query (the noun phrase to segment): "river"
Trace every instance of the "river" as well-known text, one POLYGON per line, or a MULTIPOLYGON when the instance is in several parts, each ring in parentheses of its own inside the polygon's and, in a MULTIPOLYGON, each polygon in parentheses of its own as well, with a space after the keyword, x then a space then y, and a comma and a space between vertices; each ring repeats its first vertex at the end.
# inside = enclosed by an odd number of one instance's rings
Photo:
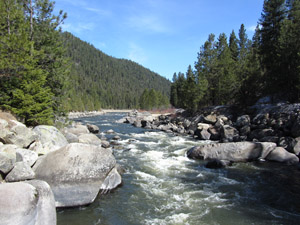
POLYGON ((191 160, 186 157, 186 151, 193 146, 204 143, 187 137, 176 136, 171 134, 134 127, 128 124, 118 124, 114 122, 125 114, 109 113, 105 115, 76 119, 84 123, 90 123, 99 126, 102 133, 98 136, 104 135, 108 138, 118 134, 121 138, 119 150, 115 149, 114 154, 119 164, 125 168, 126 172, 122 175, 123 185, 110 193, 103 195, 99 195, 94 203, 88 206, 57 210, 57 225, 117 225, 184 224, 197 225, 208 224, 218 225, 281 224, 300 224, 300 172, 297 168, 287 166, 277 163, 260 162, 235 164, 231 167, 224 169, 206 169, 203 162, 191 160), (113 135, 104 134, 108 129, 112 129, 117 133, 113 135))

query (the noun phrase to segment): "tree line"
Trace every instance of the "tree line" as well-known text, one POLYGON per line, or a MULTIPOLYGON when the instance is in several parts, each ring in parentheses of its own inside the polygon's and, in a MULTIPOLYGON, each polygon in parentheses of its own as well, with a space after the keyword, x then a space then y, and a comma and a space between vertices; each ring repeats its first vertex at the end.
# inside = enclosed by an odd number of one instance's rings
POLYGON ((150 90, 146 88, 143 92, 139 99, 139 105, 141 109, 149 110, 160 109, 168 108, 170 103, 169 102, 169 97, 163 94, 159 91, 157 91, 153 89, 150 90))
POLYGON ((62 33, 63 42, 66 48, 66 55, 71 61, 70 75, 72 78, 69 82, 64 105, 68 111, 73 110, 79 111, 90 110, 97 110, 101 108, 112 108, 127 109, 144 107, 140 103, 140 97, 143 93, 145 89, 153 89, 157 92, 169 97, 170 93, 170 88, 171 82, 157 74, 132 61, 124 59, 118 59, 107 55, 90 44, 81 40, 70 33, 62 33))
POLYGON ((0 104, 1 108, 12 112, 23 119, 25 123, 29 125, 46 124, 52 124, 55 114, 59 115, 61 111, 62 96, 64 91, 65 79, 68 69, 63 47, 60 38, 60 34, 59 26, 67 16, 61 10, 58 15, 53 15, 54 3, 47 0, 1 0, 0 4, 0 104))
POLYGON ((208 39, 200 49, 194 69, 190 66, 185 74, 180 72, 174 74, 171 89, 171 104, 176 107, 185 108, 192 112, 196 111, 201 107, 210 105, 233 104, 251 105, 257 101, 261 97, 268 96, 272 101, 283 100, 294 102, 299 101, 300 75, 300 0, 265 0, 262 13, 254 34, 252 40, 248 39, 246 32, 245 25, 241 25, 237 36, 233 30, 228 39, 225 33, 221 33, 217 39, 214 34, 210 34, 208 39))
POLYGON ((52 0, 0 0, 0 108, 10 111, 20 118, 26 125, 53 124, 56 117, 63 115, 69 111, 99 110, 101 108, 139 108, 141 96, 145 89, 154 89, 156 96, 170 96, 170 81, 132 61, 123 59, 117 59, 105 54, 90 44, 84 42, 67 32, 62 32, 60 26, 68 16, 62 10, 57 15, 53 15, 55 4, 52 0))

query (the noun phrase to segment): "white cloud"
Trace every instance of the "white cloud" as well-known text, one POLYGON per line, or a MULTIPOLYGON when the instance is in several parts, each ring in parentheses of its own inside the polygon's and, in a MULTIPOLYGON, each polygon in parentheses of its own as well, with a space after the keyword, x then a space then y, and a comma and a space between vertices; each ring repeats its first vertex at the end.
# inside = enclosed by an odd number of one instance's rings
POLYGON ((170 31, 168 27, 164 24, 162 20, 160 20, 157 16, 151 15, 143 15, 141 16, 133 16, 128 19, 127 24, 129 27, 140 30, 144 31, 148 31, 158 33, 167 33, 170 31))
POLYGON ((248 30, 252 32, 255 32, 256 26, 257 25, 253 25, 253 26, 248 27, 248 30))
POLYGON ((91 31, 92 30, 95 28, 95 24, 93 23, 82 23, 74 24, 66 23, 61 25, 62 29, 62 30, 71 32, 72 33, 80 34, 81 33, 84 31, 89 30, 91 31))
POLYGON ((111 11, 99 9, 98 8, 94 8, 86 7, 85 9, 91 12, 97 13, 98 15, 103 16, 110 16, 112 15, 111 11))
POLYGON ((96 48, 101 50, 102 49, 107 47, 106 43, 104 42, 97 42, 94 44, 96 48))
POLYGON ((129 46, 129 51, 128 58, 133 61, 137 62, 141 64, 145 63, 147 61, 147 57, 144 51, 141 47, 134 43, 130 43, 129 46))

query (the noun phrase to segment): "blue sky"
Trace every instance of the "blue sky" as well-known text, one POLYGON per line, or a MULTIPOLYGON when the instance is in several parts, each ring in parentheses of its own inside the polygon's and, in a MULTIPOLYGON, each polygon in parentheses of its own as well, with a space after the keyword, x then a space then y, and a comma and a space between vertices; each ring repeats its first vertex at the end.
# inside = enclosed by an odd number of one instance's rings
POLYGON ((224 31, 228 38, 233 28, 237 35, 241 23, 245 24, 249 38, 251 38, 258 21, 262 12, 263 0, 56 0, 55 10, 57 12, 61 9, 69 15, 62 27, 64 31, 68 31, 83 40, 92 44, 97 48, 109 55, 119 58, 130 59, 171 80, 174 72, 186 72, 188 65, 193 65, 197 59, 197 54, 204 43, 207 39, 209 34, 213 33, 217 36, 224 31))

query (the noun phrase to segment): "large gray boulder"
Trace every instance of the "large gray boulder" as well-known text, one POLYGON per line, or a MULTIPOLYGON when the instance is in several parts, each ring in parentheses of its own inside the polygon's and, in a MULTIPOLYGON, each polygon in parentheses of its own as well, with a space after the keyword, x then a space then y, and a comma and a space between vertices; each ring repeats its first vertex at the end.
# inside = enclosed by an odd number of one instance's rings
POLYGON ((33 131, 29 128, 28 128, 23 124, 17 121, 13 120, 11 120, 9 126, 5 127, 6 131, 5 132, 1 131, 2 135, 6 135, 1 137, 0 138, 4 143, 9 144, 13 144, 18 146, 19 147, 23 148, 27 148, 31 143, 35 141, 37 137, 33 131))
POLYGON ((221 127, 220 131, 221 137, 224 142, 228 142, 237 141, 239 140, 239 133, 237 129, 229 125, 225 125, 221 127))
POLYGON ((251 161, 262 158, 263 159, 276 147, 276 143, 272 143, 264 142, 266 143, 243 142, 237 142, 235 143, 221 143, 207 144, 191 148, 187 153, 187 157, 195 159, 212 160, 214 159, 231 161, 232 162, 242 162, 251 161))
POLYGON ((69 143, 78 143, 79 141, 78 136, 72 133, 64 133, 65 138, 66 138, 69 143))
POLYGON ((7 174, 14 166, 16 162, 16 151, 18 148, 18 146, 9 144, 4 145, 0 146, 0 172, 7 174))
POLYGON ((240 128, 245 126, 249 126, 250 124, 250 119, 249 115, 243 115, 239 117, 238 117, 236 121, 236 127, 240 128))
POLYGON ((284 149, 285 148, 280 147, 276 147, 273 151, 270 152, 266 158, 267 160, 272 161, 281 162, 286 163, 290 165, 295 165, 299 163, 299 159, 296 155, 289 152, 284 149))
POLYGON ((56 213, 54 205, 53 195, 49 187, 44 182, 40 181, 34 181, 36 182, 31 184, 23 182, 7 183, 0 184, 0 194, 1 198, 0 205, 0 225, 55 225, 56 223, 56 213))
POLYGON ((55 197, 56 205, 58 207, 68 207, 85 205, 93 202, 99 192, 100 188, 106 177, 116 164, 116 160, 109 149, 105 149, 100 146, 77 143, 72 143, 46 155, 35 169, 36 177, 38 179, 46 181, 50 185, 55 197))
POLYGON ((76 125, 72 127, 66 128, 64 130, 65 133, 71 133, 77 136, 82 135, 80 134, 85 134, 90 133, 87 127, 87 126, 79 124, 76 124, 76 125))
POLYGON ((105 179, 101 186, 101 189, 103 193, 104 193, 110 190, 114 189, 122 183, 122 179, 121 176, 118 171, 116 167, 112 169, 105 179))
POLYGON ((25 182, 35 187, 38 192, 39 196, 38 207, 37 221, 36 221, 35 225, 56 225, 56 212, 55 201, 53 193, 49 185, 49 184, 44 181, 38 180, 31 180, 25 182))
POLYGON ((8 128, 7 130, 8 124, 8 122, 6 120, 2 119, 0 119, 0 141, 1 143, 4 142, 3 137, 5 137, 9 132, 8 128))
POLYGON ((41 126, 36 126, 33 130, 38 136, 38 143, 30 148, 31 149, 35 151, 39 154, 47 154, 52 151, 54 151, 68 144, 67 140, 61 132, 56 128, 52 126, 40 125, 41 126))
POLYGON ((27 163, 31 168, 38 158, 38 154, 35 152, 27 149, 23 149, 19 148, 17 149, 16 150, 16 161, 18 162, 22 162, 22 161, 27 163))
POLYGON ((19 181, 30 180, 35 178, 35 174, 29 165, 25 162, 16 162, 15 166, 14 167, 8 174, 5 179, 5 181, 10 182, 15 182, 19 181))
POLYGON ((98 126, 91 124, 87 124, 87 127, 90 132, 96 134, 97 132, 98 134, 100 130, 98 126))
POLYGON ((101 145, 101 141, 96 135, 92 133, 87 133, 89 134, 81 134, 79 137, 78 135, 79 143, 83 143, 97 145, 101 145))

